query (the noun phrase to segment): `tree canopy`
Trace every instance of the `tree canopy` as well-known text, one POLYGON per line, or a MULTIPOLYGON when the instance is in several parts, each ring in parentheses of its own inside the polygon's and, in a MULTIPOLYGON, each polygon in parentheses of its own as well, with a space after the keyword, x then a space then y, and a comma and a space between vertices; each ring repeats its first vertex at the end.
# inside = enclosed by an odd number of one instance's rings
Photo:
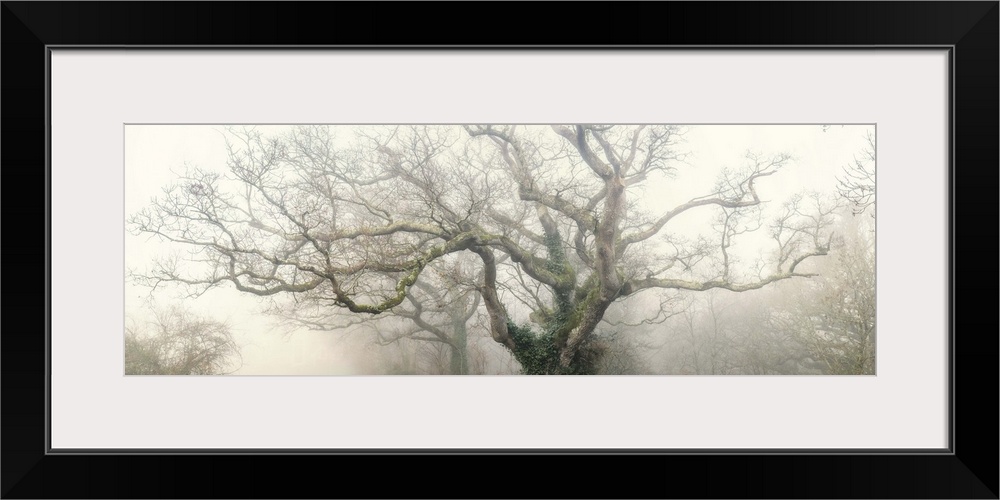
POLYGON ((361 316, 400 315, 440 342, 453 342, 458 330, 441 330, 440 313, 467 321, 482 306, 489 335, 513 354, 525 373, 594 373, 609 349, 596 332, 613 303, 644 292, 728 290, 740 293, 790 279, 815 276, 805 262, 829 252, 837 207, 819 196, 792 197, 765 220, 761 188, 795 162, 787 153, 748 151, 741 166, 724 170, 714 185, 690 197, 681 187, 690 168, 682 147, 684 127, 668 125, 576 125, 535 125, 299 126, 274 135, 251 128, 229 131, 227 172, 190 168, 150 206, 129 218, 129 229, 188 247, 188 254, 160 260, 136 277, 149 286, 178 282, 200 292, 223 284, 256 296, 291 296, 296 302, 361 316), (736 246, 744 240, 758 253, 750 255, 736 246))

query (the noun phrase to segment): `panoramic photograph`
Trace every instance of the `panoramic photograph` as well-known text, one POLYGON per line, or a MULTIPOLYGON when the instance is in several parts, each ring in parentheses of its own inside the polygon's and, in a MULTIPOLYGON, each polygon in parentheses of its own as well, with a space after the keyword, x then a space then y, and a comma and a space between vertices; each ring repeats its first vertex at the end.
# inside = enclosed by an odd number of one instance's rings
POLYGON ((124 375, 300 375, 361 376, 412 375, 874 375, 876 371, 876 133, 874 124, 714 125, 682 124, 466 124, 286 125, 125 125, 125 316, 122 323, 124 375))

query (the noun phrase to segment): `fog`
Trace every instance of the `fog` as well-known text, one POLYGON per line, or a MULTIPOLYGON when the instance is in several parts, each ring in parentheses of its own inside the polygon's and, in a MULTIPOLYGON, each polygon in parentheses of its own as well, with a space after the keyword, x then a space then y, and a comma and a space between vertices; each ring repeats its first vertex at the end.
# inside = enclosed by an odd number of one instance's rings
POLYGON ((874 125, 808 125, 703 125, 583 128, 536 126, 327 126, 126 125, 125 133, 125 330, 148 342, 143 355, 204 360, 205 338, 188 339, 169 348, 152 340, 158 335, 198 335, 196 326, 167 328, 158 323, 158 311, 181 310, 185 317, 223 324, 238 348, 218 372, 235 375, 500 375, 554 373, 613 375, 766 375, 875 374, 874 285, 874 205, 866 205, 865 189, 874 190, 874 125), (606 192, 617 177, 625 188, 622 205, 614 205, 606 192), (604 237, 618 246, 609 259, 600 248, 604 237), (604 234, 601 222, 619 221, 604 234), (586 320, 591 312, 599 315, 590 329, 586 320))

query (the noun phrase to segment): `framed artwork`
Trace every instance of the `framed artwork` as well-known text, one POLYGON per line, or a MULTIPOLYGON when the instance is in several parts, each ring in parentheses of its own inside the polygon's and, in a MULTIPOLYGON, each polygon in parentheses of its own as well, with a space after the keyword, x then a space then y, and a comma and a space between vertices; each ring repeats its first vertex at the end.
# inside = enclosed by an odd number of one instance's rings
POLYGON ((414 496, 413 485, 442 479, 440 467, 466 477, 488 467, 539 472, 553 462, 609 472, 587 481, 552 480, 530 493, 520 479, 490 479, 490 496, 890 497, 997 498, 996 433, 973 422, 996 421, 995 391, 977 389, 995 378, 995 339, 980 312, 955 304, 979 293, 980 280, 956 280, 956 271, 982 261, 982 232, 955 228, 978 223, 997 183, 997 2, 681 4, 608 5, 550 31, 551 20, 462 6, 475 19, 441 40, 445 7, 357 4, 4 2, 4 135, 12 230, 37 236, 7 239, 19 269, 45 270, 45 276, 8 279, 41 285, 7 300, 11 310, 46 321, 7 329, 4 336, 4 496, 296 497, 324 482, 286 480, 311 460, 349 479, 362 469, 384 470, 393 480, 377 487, 345 479, 330 496, 414 496), (512 22, 533 33, 571 34, 572 45, 487 40, 483 33, 512 22), (609 25, 629 26, 613 46, 565 28, 592 23, 597 10, 609 25), (663 476, 621 481, 640 461, 656 462, 663 476), (718 23, 674 23, 670 19, 718 19, 718 23))

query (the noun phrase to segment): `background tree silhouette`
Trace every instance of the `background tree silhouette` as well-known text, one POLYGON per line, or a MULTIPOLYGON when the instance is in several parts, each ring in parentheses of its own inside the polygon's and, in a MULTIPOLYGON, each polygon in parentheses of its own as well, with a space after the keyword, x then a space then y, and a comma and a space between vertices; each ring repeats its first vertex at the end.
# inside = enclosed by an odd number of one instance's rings
POLYGON ((154 321, 146 327, 128 326, 125 333, 124 362, 126 375, 215 375, 231 373, 241 366, 240 348, 229 329, 224 323, 199 317, 188 311, 175 307, 156 312, 154 321))

